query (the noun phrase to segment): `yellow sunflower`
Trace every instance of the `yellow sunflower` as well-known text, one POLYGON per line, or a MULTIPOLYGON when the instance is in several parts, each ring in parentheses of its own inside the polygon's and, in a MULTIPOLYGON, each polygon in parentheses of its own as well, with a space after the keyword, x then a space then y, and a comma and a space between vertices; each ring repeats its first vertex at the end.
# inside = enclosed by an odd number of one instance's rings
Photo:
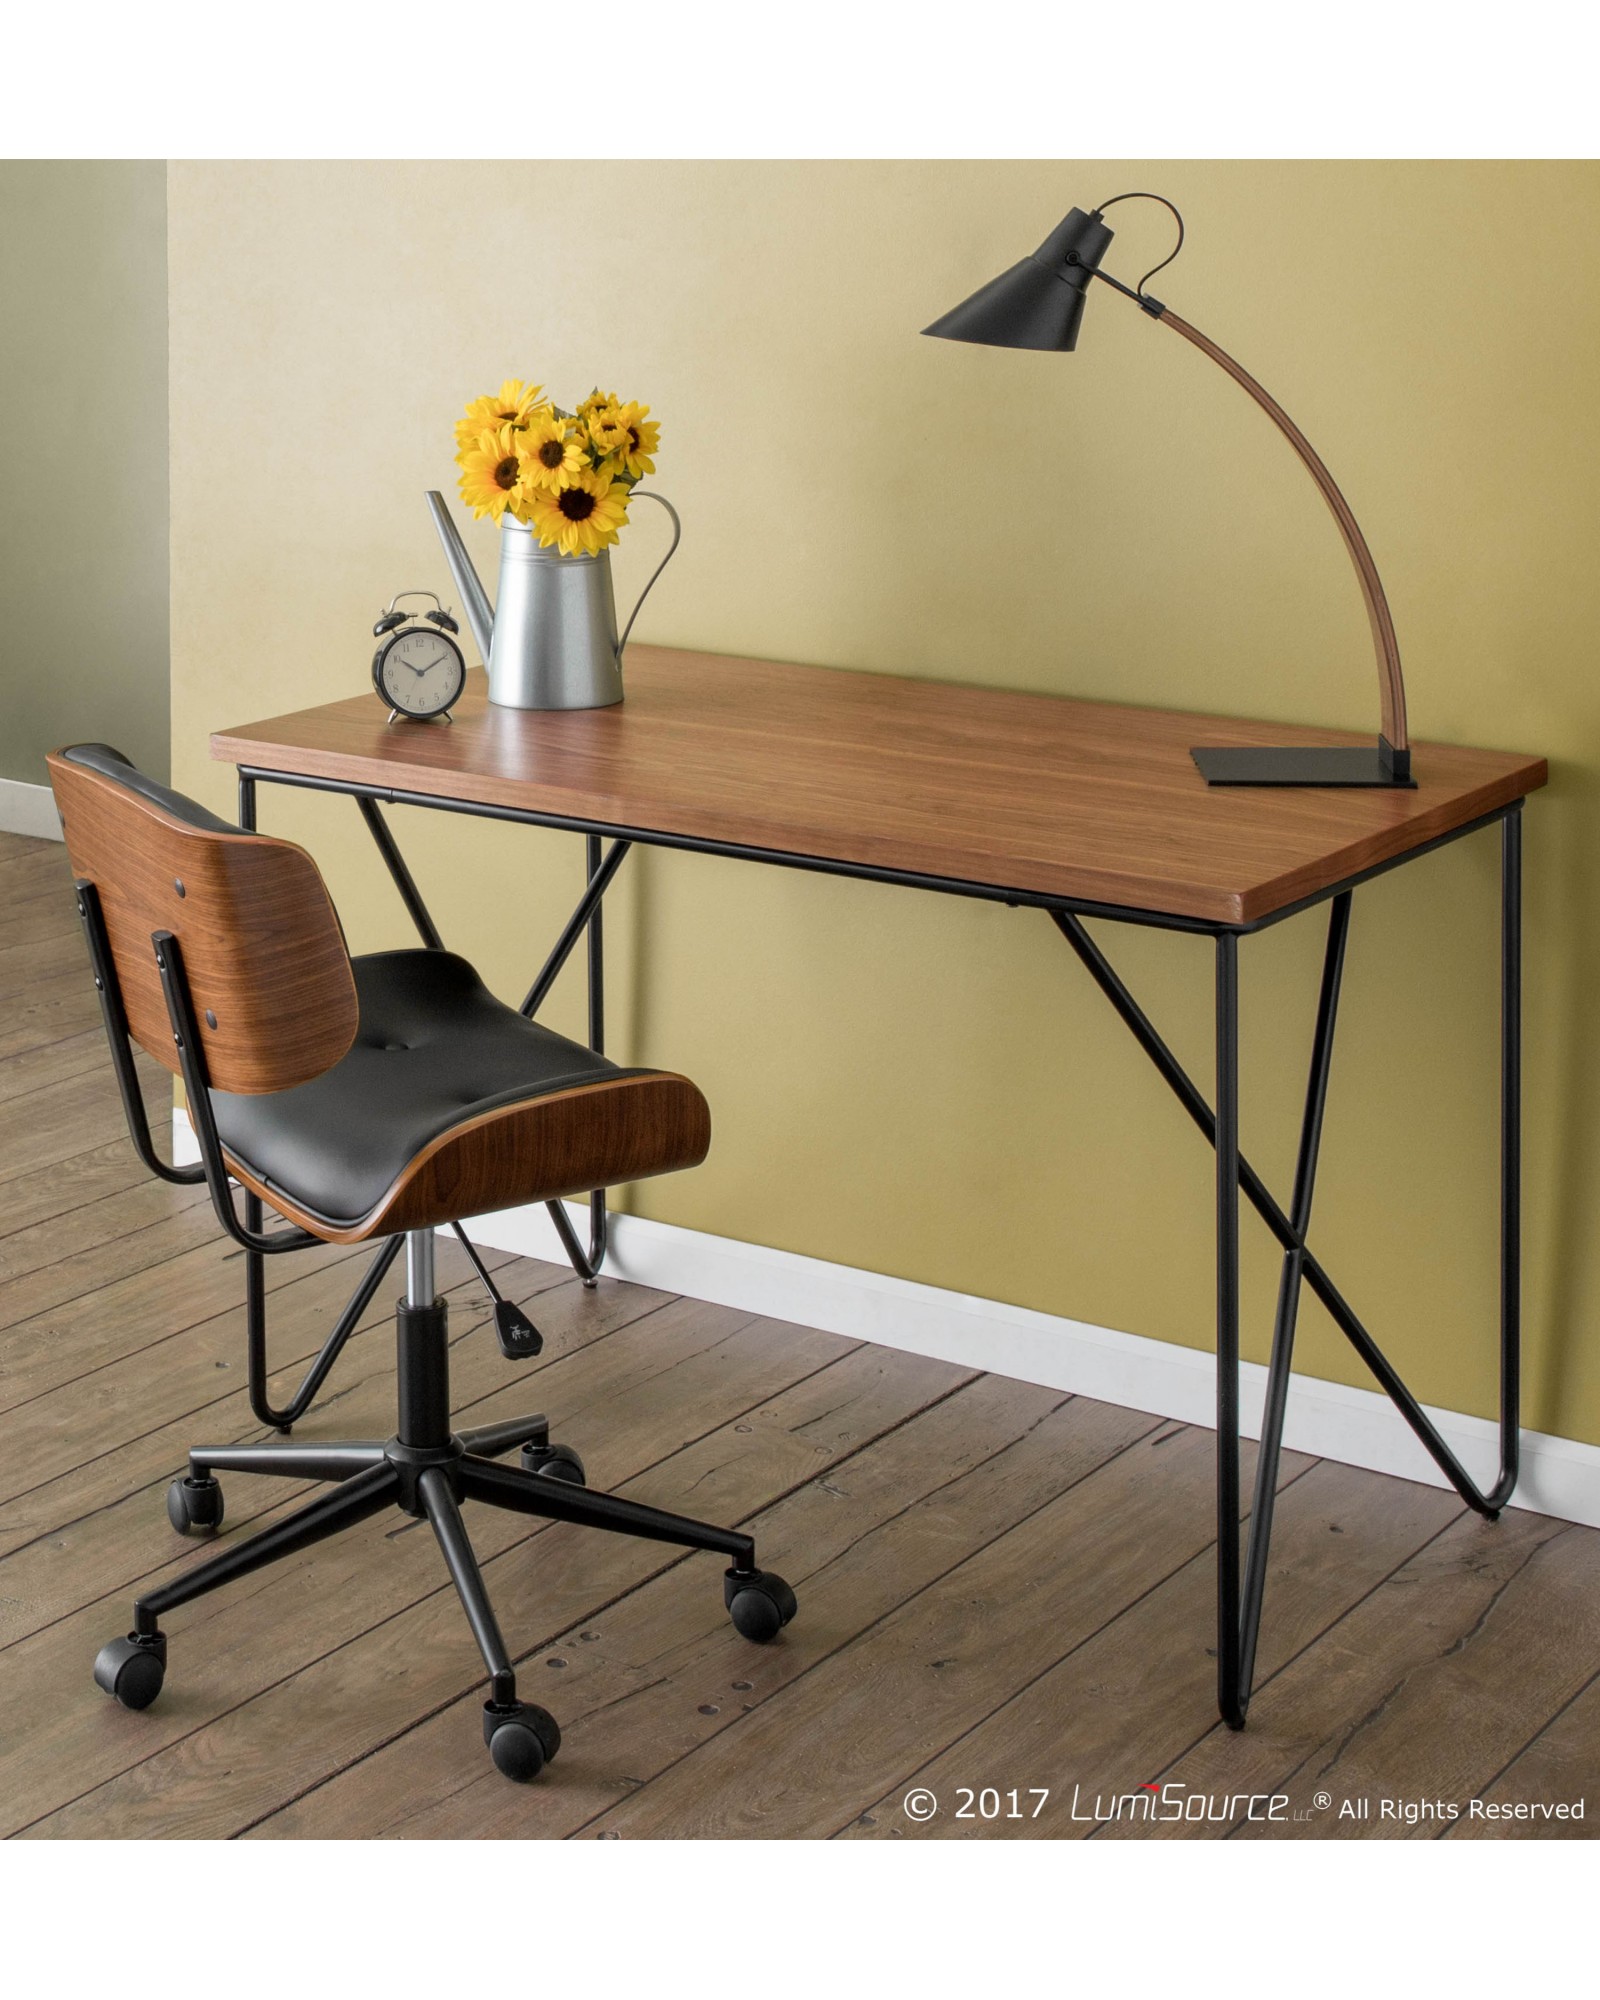
POLYGON ((518 449, 524 461, 524 484, 527 490, 558 490, 589 464, 582 434, 572 421, 551 413, 534 419, 518 437, 518 449))
POLYGON ((622 442, 618 447, 618 474, 634 482, 655 470, 653 454, 659 447, 660 426, 658 422, 647 421, 650 407, 631 402, 620 407, 617 414, 625 434, 622 442))
POLYGON ((507 424, 493 430, 485 430, 461 455, 460 494, 477 519, 490 518, 498 522, 509 508, 514 519, 527 519, 525 474, 527 462, 518 450, 522 435, 507 424))
POLYGON ((612 400, 588 412, 587 423, 590 440, 602 459, 619 450, 627 440, 628 434, 620 406, 612 400))
POLYGON ((469 404, 463 417, 455 425, 455 436, 459 455, 473 449, 482 432, 508 425, 520 430, 547 407, 542 386, 525 384, 519 379, 507 378, 502 384, 498 395, 483 396, 469 404))
POLYGON ((555 491, 540 488, 529 495, 529 519, 543 547, 557 547, 563 555, 593 555, 617 540, 618 531, 625 523, 629 488, 625 483, 613 481, 609 471, 581 468, 571 483, 555 491))
POLYGON ((614 393, 601 391, 595 388, 578 407, 575 414, 586 423, 589 417, 597 410, 618 405, 618 399, 614 393))

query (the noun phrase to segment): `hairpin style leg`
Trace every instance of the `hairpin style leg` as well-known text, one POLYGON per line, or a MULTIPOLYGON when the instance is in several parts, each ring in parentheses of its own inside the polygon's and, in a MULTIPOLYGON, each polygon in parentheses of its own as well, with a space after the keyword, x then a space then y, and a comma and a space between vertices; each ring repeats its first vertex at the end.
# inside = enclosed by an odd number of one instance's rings
POLYGON ((1465 1504, 1492 1519, 1514 1491, 1519 1465, 1521 1086, 1521 804, 1501 817, 1502 859, 1501 960, 1500 1470, 1487 1492, 1472 1479, 1326 1272, 1307 1240, 1350 910, 1348 890, 1333 899, 1291 1211, 1286 1214, 1240 1150, 1238 1127, 1238 1006, 1237 935, 1216 934, 1217 1105, 1209 1105, 1074 913, 1053 909, 1051 918, 1216 1153, 1219 1710, 1232 1727, 1242 1727, 1252 1680, 1301 1283, 1319 1299, 1465 1504), (1284 1252, 1248 1553, 1241 1587, 1238 1538, 1238 1197, 1242 1191, 1284 1252))
POLYGON ((1500 1388, 1498 1477, 1486 1493, 1467 1473, 1388 1360, 1307 1250, 1306 1279, 1465 1503, 1486 1518, 1495 1519, 1516 1488, 1520 1462, 1522 977, 1522 804, 1519 800, 1501 818, 1501 1103, 1500 1164, 1500 1388))

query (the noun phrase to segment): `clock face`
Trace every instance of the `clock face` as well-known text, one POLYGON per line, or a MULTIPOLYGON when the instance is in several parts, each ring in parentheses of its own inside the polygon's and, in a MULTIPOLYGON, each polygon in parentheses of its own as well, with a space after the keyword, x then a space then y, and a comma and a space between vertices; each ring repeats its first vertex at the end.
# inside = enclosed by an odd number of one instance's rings
POLYGON ((426 717, 444 712, 461 692, 466 672, 460 651, 438 630, 425 626, 399 633, 385 650, 379 672, 380 686, 396 709, 409 716, 426 717))

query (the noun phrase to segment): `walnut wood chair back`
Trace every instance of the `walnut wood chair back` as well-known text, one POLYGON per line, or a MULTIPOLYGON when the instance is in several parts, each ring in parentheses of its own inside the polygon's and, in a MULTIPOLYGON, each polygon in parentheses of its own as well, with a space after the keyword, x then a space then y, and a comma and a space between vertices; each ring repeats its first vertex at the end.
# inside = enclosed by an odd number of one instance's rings
POLYGON ((104 745, 85 743, 55 752, 46 760, 75 878, 94 885, 130 1032, 143 1049, 176 1075, 181 1073, 152 938, 163 931, 177 938, 195 1010, 206 1075, 215 1089, 254 1095, 291 1088, 322 1074, 350 1049, 358 1027, 358 996, 339 920, 314 861, 296 844, 242 831, 139 772, 124 756, 104 745))

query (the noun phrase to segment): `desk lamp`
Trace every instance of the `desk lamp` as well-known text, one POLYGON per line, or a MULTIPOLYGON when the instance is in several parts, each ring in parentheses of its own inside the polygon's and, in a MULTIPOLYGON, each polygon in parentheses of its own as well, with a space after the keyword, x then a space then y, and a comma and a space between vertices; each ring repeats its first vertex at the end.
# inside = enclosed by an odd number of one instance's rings
POLYGON ((1180 252, 1184 239, 1183 217, 1166 197, 1135 191, 1115 197, 1087 214, 1075 206, 1035 253, 1012 266, 924 330, 927 335, 989 346, 1069 352, 1075 347, 1091 280, 1096 277, 1205 353, 1246 390, 1279 427, 1306 466, 1334 516, 1359 578, 1374 641, 1380 689, 1381 731, 1375 747, 1203 747, 1190 752, 1209 785, 1412 787, 1405 698, 1397 640, 1377 568, 1354 516, 1320 457, 1278 403, 1226 352, 1143 289, 1180 252), (1169 209, 1179 228, 1174 251, 1130 289, 1099 267, 1114 234, 1102 219, 1106 208, 1129 199, 1152 199, 1169 209))

